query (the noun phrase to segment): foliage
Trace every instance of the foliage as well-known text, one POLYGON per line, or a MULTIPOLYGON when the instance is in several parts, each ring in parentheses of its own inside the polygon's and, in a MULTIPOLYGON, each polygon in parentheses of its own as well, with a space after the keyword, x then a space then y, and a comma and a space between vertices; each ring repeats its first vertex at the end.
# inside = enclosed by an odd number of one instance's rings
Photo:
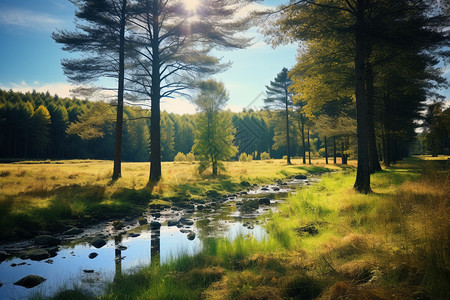
POLYGON ((239 156, 239 161, 242 162, 251 162, 253 160, 253 156, 251 154, 241 153, 239 156))
POLYGON ((187 157, 184 153, 178 152, 176 156, 174 158, 174 162, 182 162, 187 161, 187 157))
POLYGON ((290 163, 291 139, 290 135, 291 129, 291 123, 289 120, 289 116, 293 108, 292 97, 292 93, 290 89, 292 82, 290 78, 288 78, 288 70, 284 67, 281 72, 277 74, 276 78, 266 86, 266 92, 267 98, 263 99, 266 105, 266 108, 274 110, 280 114, 281 118, 275 118, 272 120, 276 121, 275 130, 274 143, 273 148, 276 149, 281 146, 285 147, 287 159, 287 163, 290 163))
POLYGON ((222 111, 228 100, 229 96, 222 83, 210 80, 199 83, 200 92, 195 100, 195 104, 199 107, 200 113, 197 119, 197 130, 195 136, 195 143, 193 147, 193 151, 200 156, 199 172, 202 173, 210 164, 212 167, 212 174, 217 176, 218 168, 224 169, 221 161, 227 160, 236 154, 237 149, 233 144, 234 135, 235 131, 230 113, 222 111))
POLYGON ((262 152, 260 155, 261 160, 266 160, 270 159, 270 154, 266 152, 262 152))

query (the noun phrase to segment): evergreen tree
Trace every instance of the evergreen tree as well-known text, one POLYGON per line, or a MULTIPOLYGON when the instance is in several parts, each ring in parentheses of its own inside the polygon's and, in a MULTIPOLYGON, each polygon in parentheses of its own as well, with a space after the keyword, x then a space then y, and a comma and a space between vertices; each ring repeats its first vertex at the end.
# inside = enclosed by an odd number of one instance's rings
POLYGON ((290 155, 290 137, 291 125, 289 121, 289 115, 293 105, 292 100, 292 93, 289 89, 292 83, 292 82, 288 77, 288 71, 285 67, 282 70, 270 84, 266 88, 266 92, 267 98, 263 99, 267 107, 279 111, 281 116, 283 116, 284 122, 281 126, 284 129, 285 137, 278 135, 275 141, 275 149, 281 145, 285 145, 286 149, 287 161, 288 164, 291 164, 290 155))
POLYGON ((195 134, 195 143, 193 147, 193 152, 199 156, 201 161, 199 167, 199 172, 203 172, 210 164, 212 167, 212 174, 216 177, 219 168, 224 169, 222 161, 227 160, 233 156, 237 150, 233 143, 235 129, 233 125, 230 113, 222 111, 226 104, 229 98, 228 94, 223 84, 212 80, 208 80, 199 83, 200 92, 195 101, 199 111, 199 115, 197 118, 197 128, 195 134))

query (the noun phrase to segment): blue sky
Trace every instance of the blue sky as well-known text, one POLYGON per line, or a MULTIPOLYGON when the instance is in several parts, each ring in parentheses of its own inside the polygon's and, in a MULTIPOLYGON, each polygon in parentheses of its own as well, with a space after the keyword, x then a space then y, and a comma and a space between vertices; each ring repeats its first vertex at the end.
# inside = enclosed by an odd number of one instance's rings
MULTIPOLYGON (((71 87, 64 76, 60 63, 61 59, 70 55, 51 39, 51 33, 57 29, 73 29, 75 7, 67 0, 0 0, 0 88, 21 91, 36 89, 44 92, 48 90, 51 94, 57 94, 64 97, 69 96, 71 87)), ((297 45, 282 46, 275 49, 265 43, 262 35, 256 35, 253 46, 246 49, 222 52, 223 61, 231 61, 233 64, 231 68, 224 72, 215 76, 216 79, 223 81, 230 94, 229 108, 234 111, 239 111, 243 108, 252 107, 256 108, 263 105, 263 93, 267 84, 280 72, 283 67, 291 68, 295 63, 297 45)), ((189 101, 181 99, 169 100, 162 104, 162 108, 168 111, 180 113, 194 113, 194 107, 189 101)), ((263 3, 267 5, 276 5, 281 1, 271 0, 263 3)), ((448 68, 446 76, 450 77, 448 68)))
MULTIPOLYGON (((70 55, 51 39, 51 33, 57 29, 73 29, 75 6, 67 0, 1 0, 0 5, 0 88, 21 91, 32 90, 45 91, 62 96, 70 96, 69 90, 72 88, 67 81, 60 64, 61 59, 70 55)), ((247 107, 258 95, 265 90, 265 85, 269 83, 283 67, 291 67, 295 64, 296 46, 292 45, 273 49, 269 45, 265 44, 263 36, 259 35, 254 40, 255 44, 249 49, 229 51, 220 54, 225 62, 232 61, 232 68, 214 77, 223 81, 230 93, 229 108, 235 111, 240 111, 243 107, 247 107)), ((168 99, 162 106, 165 110, 181 113, 186 112, 190 113, 194 112, 194 107, 187 101, 181 99, 177 100, 168 99)), ((253 107, 264 104, 261 96, 254 103, 253 107)), ((270 5, 279 1, 266 1, 270 5)))

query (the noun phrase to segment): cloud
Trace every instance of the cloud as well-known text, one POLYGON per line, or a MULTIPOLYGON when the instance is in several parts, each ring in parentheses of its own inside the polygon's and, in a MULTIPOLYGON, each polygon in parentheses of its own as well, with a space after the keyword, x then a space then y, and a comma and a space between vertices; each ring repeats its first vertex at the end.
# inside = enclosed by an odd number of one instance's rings
POLYGON ((64 22, 62 20, 50 15, 33 11, 13 8, 2 8, 0 11, 0 24, 9 26, 25 28, 33 30, 38 30, 42 31, 53 30, 58 25, 62 24, 64 22))
POLYGON ((50 83, 44 84, 40 84, 37 80, 32 84, 30 84, 25 81, 21 81, 20 83, 13 83, 13 82, 5 84, 0 82, 0 89, 7 90, 12 89, 13 91, 20 92, 30 92, 34 89, 38 92, 42 92, 44 93, 48 91, 51 95, 57 94, 61 97, 71 97, 71 92, 69 91, 75 87, 69 83, 63 82, 50 83))
POLYGON ((161 110, 171 113, 180 114, 180 115, 185 114, 195 114, 196 112, 195 106, 191 101, 184 99, 178 98, 174 98, 176 99, 171 99, 163 100, 161 103, 161 110))

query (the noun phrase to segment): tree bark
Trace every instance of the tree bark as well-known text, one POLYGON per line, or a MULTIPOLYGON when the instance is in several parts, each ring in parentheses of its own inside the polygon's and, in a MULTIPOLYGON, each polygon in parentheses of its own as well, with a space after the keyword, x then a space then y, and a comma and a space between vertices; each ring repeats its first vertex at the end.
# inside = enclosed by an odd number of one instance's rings
POLYGON ((337 164, 337 157, 336 142, 336 138, 334 135, 333 140, 333 163, 336 164, 337 164))
POLYGON ((368 112, 367 101, 365 91, 365 81, 366 71, 365 73, 366 54, 365 5, 365 0, 357 0, 356 5, 355 43, 355 91, 357 120, 357 139, 358 151, 357 172, 354 187, 356 191, 366 194, 371 192, 370 183, 369 154, 368 153, 368 112))
POLYGON ((301 124, 302 142, 302 148, 303 164, 306 164, 306 150, 305 139, 304 124, 305 122, 303 114, 301 112, 300 116, 301 120, 301 124))
POLYGON ((150 131, 151 143, 150 147, 151 151, 150 183, 157 183, 161 178, 161 147, 160 142, 161 138, 160 125, 160 83, 160 66, 159 31, 159 5, 158 0, 153 0, 152 11, 153 20, 151 20, 153 32, 152 47, 153 60, 152 61, 152 75, 151 98, 151 126, 150 131))
POLYGON ((287 155, 287 164, 292 164, 290 158, 290 137, 289 118, 289 111, 287 89, 286 92, 286 96, 285 100, 286 106, 285 104, 286 122, 286 133, 287 143, 286 141, 287 147, 286 151, 287 155))
POLYGON ((374 77, 373 70, 370 64, 367 67, 366 71, 367 76, 366 81, 366 92, 368 107, 368 125, 369 133, 368 131, 369 137, 368 143, 369 159, 369 168, 371 175, 377 171, 381 171, 381 167, 379 163, 378 158, 376 143, 375 127, 374 116, 374 77))
POLYGON ((308 161, 310 166, 311 164, 311 154, 310 139, 310 131, 308 127, 308 161))
POLYGON ((114 164, 112 180, 118 180, 121 176, 121 161, 122 143, 123 121, 123 105, 124 83, 124 52, 125 36, 126 10, 127 0, 122 0, 122 7, 120 25, 119 65, 118 90, 117 117, 116 115, 115 141, 114 164))
POLYGON ((325 156, 326 164, 328 164, 328 149, 327 142, 327 138, 325 135, 324 139, 325 147, 325 156))

